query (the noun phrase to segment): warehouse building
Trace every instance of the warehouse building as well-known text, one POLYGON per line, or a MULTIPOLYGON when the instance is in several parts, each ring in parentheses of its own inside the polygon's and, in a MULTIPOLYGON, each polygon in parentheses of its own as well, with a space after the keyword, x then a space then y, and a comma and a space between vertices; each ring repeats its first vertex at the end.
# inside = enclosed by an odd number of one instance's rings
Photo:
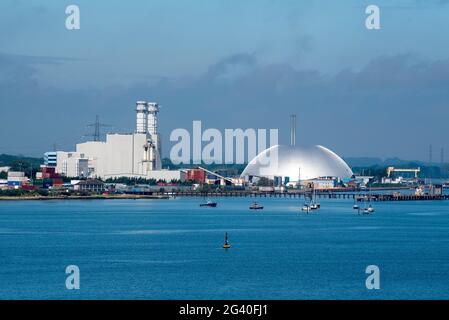
POLYGON ((105 186, 103 182, 96 179, 87 179, 89 180, 84 180, 77 182, 74 186, 74 190, 81 191, 86 191, 100 193, 105 191, 105 186))

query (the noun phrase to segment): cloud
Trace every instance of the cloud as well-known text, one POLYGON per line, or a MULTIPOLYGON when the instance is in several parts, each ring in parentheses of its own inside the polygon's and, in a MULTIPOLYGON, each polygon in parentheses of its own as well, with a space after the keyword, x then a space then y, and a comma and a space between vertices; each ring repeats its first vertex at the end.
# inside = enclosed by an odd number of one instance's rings
POLYGON ((376 58, 371 61, 359 71, 345 70, 336 75, 337 82, 351 87, 351 89, 359 89, 363 90, 372 89, 380 90, 391 89, 401 89, 413 91, 414 89, 425 90, 440 90, 449 83, 449 60, 431 61, 427 61, 421 60, 410 54, 404 54, 393 56, 381 56, 376 58))
POLYGON ((5 62, 19 64, 28 64, 32 65, 45 64, 59 64, 64 62, 77 61, 82 60, 78 58, 65 57, 43 56, 34 56, 18 54, 9 54, 0 52, 0 61, 5 62))
POLYGON ((208 80, 212 80, 222 78, 235 78, 241 75, 246 71, 256 66, 257 62, 254 54, 234 54, 225 58, 210 66, 205 76, 208 80))
POLYGON ((81 63, 73 59, 0 55, 0 108, 2 115, 12 120, 4 123, 0 129, 0 135, 11 137, 10 146, 22 146, 21 154, 45 152, 56 141, 62 148, 71 149, 87 130, 84 124, 92 122, 96 114, 100 115, 102 121, 114 125, 117 131, 130 131, 134 129, 134 102, 139 99, 158 101, 163 105, 160 115, 160 126, 164 143, 164 152, 168 154, 170 146, 168 139, 170 131, 175 128, 191 128, 192 120, 203 120, 204 127, 227 128, 279 128, 282 142, 288 141, 288 115, 295 112, 298 116, 298 142, 304 144, 320 143, 330 147, 343 155, 396 156, 407 158, 423 158, 429 141, 442 146, 446 143, 449 93, 449 59, 432 61, 419 58, 410 54, 378 56, 360 69, 345 69, 334 75, 323 74, 316 70, 298 68, 286 63, 266 64, 259 62, 255 54, 238 53, 223 58, 210 66, 203 74, 172 79, 164 77, 152 78, 150 82, 139 77, 137 82, 129 86, 115 86, 102 89, 92 87, 84 90, 43 87, 39 82, 39 72, 36 66, 40 64, 81 63))
POLYGON ((434 1, 430 1, 432 2, 439 5, 445 5, 449 3, 449 0, 432 0, 434 1))
POLYGON ((0 82, 4 85, 11 85, 20 82, 29 82, 26 84, 30 85, 30 80, 34 85, 34 80, 31 79, 37 73, 37 67, 41 65, 56 65, 68 62, 80 61, 80 59, 65 57, 38 56, 34 56, 15 54, 0 53, 0 82))
POLYGON ((433 5, 444 6, 448 4, 449 2, 449 0, 414 0, 416 3, 426 5, 433 5))

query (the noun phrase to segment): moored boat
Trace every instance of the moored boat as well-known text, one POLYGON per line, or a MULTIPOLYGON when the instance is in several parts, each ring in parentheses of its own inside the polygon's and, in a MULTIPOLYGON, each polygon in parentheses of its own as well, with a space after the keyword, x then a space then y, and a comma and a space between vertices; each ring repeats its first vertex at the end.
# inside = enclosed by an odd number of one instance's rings
POLYGON ((217 203, 216 202, 208 201, 205 203, 200 204, 200 207, 216 207, 217 205, 217 203))
POLYGON ((264 207, 256 202, 254 202, 254 203, 250 205, 249 209, 256 210, 260 210, 264 208, 264 207))
POLYGON ((309 212, 311 210, 311 206, 307 205, 309 204, 305 204, 303 205, 301 210, 307 212, 309 212))

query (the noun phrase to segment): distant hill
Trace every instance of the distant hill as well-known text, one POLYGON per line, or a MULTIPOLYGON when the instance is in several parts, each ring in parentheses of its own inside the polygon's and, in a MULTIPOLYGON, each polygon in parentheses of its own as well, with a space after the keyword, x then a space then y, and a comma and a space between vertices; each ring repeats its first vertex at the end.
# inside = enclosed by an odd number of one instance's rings
POLYGON ((13 171, 17 171, 21 170, 26 171, 30 170, 30 166, 35 170, 39 169, 40 165, 44 163, 43 158, 39 158, 31 157, 20 155, 16 155, 0 154, 0 167, 6 166, 11 167, 13 171))
POLYGON ((388 158, 384 159, 375 157, 346 157, 344 159, 350 167, 363 167, 386 166, 440 166, 437 164, 430 164, 422 161, 414 160, 404 160, 396 157, 392 158, 388 158))
POLYGON ((382 158, 368 157, 346 157, 344 159, 349 166, 352 167, 366 167, 379 165, 383 164, 383 160, 382 158))
POLYGON ((355 157, 351 158, 349 157, 344 159, 352 169, 355 174, 360 174, 373 175, 379 177, 385 176, 387 166, 392 166, 402 168, 415 168, 420 167, 421 171, 419 175, 420 178, 440 178, 445 179, 449 178, 449 164, 445 163, 445 164, 428 163, 421 161, 404 160, 397 158, 389 158, 385 159, 377 158, 369 158, 363 157, 359 158, 355 157))

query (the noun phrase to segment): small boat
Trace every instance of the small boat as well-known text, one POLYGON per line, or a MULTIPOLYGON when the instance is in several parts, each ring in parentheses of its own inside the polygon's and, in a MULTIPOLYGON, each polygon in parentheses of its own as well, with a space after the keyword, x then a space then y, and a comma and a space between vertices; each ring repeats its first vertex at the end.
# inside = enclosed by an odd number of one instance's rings
POLYGON ((354 200, 353 209, 355 210, 359 210, 360 207, 359 206, 356 202, 356 198, 354 195, 354 200))
POLYGON ((368 207, 364 209, 363 213, 366 214, 370 214, 374 212, 375 210, 370 204, 368 207))
POLYGON ((368 207, 365 207, 363 211, 364 214, 370 214, 375 212, 373 211, 375 211, 370 202, 371 202, 371 198, 372 198, 370 193, 370 189, 368 189, 368 195, 367 193, 368 203, 369 203, 368 207))
POLYGON ((318 210, 320 207, 320 203, 316 201, 317 197, 315 188, 313 188, 311 197, 310 201, 308 205, 309 206, 309 210, 318 210))
POLYGON ((231 246, 228 240, 228 235, 226 231, 225 236, 225 241, 223 245, 224 250, 225 249, 229 249, 231 246))
POLYGON ((200 204, 200 207, 216 207, 217 205, 217 203, 216 202, 208 201, 205 203, 200 204))
POLYGON ((250 205, 249 209, 256 210, 260 210, 264 208, 264 207, 256 202, 254 202, 254 203, 250 205))
POLYGON ((310 206, 306 204, 304 204, 302 208, 302 211, 309 212, 311 210, 311 206, 310 206))

